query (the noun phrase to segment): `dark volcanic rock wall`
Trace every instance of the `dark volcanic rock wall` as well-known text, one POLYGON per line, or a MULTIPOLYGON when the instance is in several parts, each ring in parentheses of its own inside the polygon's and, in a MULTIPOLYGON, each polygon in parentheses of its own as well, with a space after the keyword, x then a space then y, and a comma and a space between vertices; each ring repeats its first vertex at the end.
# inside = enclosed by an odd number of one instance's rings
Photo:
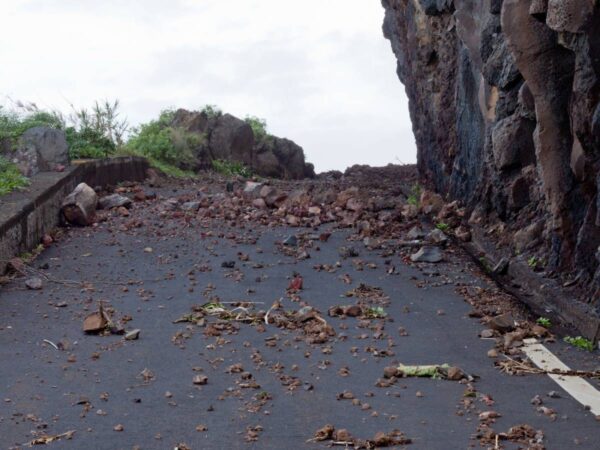
POLYGON ((423 181, 449 197, 461 200, 475 211, 473 218, 482 217, 489 223, 501 224, 498 238, 518 252, 528 252, 544 261, 547 267, 560 269, 562 274, 578 275, 592 294, 600 279, 596 254, 600 241, 600 175, 600 1, 589 0, 382 0, 386 13, 383 29, 398 59, 398 75, 406 87, 418 150, 418 165, 423 181))

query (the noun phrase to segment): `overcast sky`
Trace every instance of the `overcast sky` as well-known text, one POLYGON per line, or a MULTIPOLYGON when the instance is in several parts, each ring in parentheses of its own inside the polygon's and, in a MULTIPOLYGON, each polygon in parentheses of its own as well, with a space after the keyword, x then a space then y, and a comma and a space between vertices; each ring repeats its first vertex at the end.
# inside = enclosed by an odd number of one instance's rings
POLYGON ((41 107, 69 110, 68 105, 89 106, 96 99, 119 99, 130 122, 135 124, 155 118, 161 109, 172 107, 199 109, 206 104, 217 104, 224 110, 240 117, 250 114, 265 118, 271 133, 292 139, 304 148, 309 161, 315 163, 317 171, 345 168, 356 163, 382 165, 392 162, 414 162, 416 153, 404 89, 395 75, 396 62, 388 42, 383 38, 381 27, 384 12, 378 0, 104 0, 0 0, 0 101, 7 105, 7 98, 35 102, 41 107))

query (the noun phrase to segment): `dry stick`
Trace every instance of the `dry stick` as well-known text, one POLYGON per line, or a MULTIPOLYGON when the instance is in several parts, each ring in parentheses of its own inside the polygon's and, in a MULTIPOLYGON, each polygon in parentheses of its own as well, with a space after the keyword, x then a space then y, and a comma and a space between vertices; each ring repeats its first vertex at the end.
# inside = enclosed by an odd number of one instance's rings
POLYGON ((52 346, 55 350, 59 350, 58 346, 51 341, 46 339, 44 339, 43 342, 48 344, 52 346))
POLYGON ((280 306, 282 301, 283 301, 283 297, 280 297, 279 301, 273 303, 273 304, 266 313, 264 317, 264 321, 266 325, 269 325, 268 319, 271 312, 272 311, 280 306))
MULTIPOLYGON (((22 270, 14 266, 12 267, 23 276, 37 275, 45 279, 46 281, 57 284, 61 284, 74 287, 81 286, 89 281, 83 281, 65 280, 54 278, 47 274, 24 263, 23 266, 26 270, 22 270), (26 273, 29 269, 30 273, 26 273)), ((114 282, 99 280, 97 280, 92 283, 120 286, 130 286, 132 283, 128 282, 114 282)), ((133 284, 138 285, 145 282, 158 282, 163 280, 136 280, 133 284)), ((6 263, 10 263, 10 261, 0 260, 0 262, 6 263)))
POLYGON ((558 369, 548 370, 532 367, 511 358, 507 355, 504 355, 504 357, 511 361, 516 367, 524 373, 529 374, 534 374, 568 376, 577 376, 585 378, 600 378, 600 371, 592 371, 570 370, 560 370, 558 369))

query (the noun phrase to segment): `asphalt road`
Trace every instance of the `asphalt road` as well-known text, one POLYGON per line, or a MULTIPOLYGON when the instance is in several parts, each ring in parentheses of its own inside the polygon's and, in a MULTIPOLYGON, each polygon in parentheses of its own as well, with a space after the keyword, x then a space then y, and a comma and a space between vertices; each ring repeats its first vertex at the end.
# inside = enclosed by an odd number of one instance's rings
MULTIPOLYGON (((249 224, 243 229, 230 227, 226 221, 215 221, 209 229, 178 219, 163 219, 151 214, 148 225, 124 232, 118 226, 131 218, 117 218, 93 228, 70 230, 60 241, 43 252, 32 265, 53 279, 39 291, 26 290, 22 277, 0 288, 0 448, 24 448, 37 435, 53 436, 74 430, 72 437, 51 442, 52 449, 171 449, 184 442, 191 449, 275 449, 326 448, 327 443, 309 441, 317 430, 327 424, 346 429, 356 438, 370 439, 379 431, 399 430, 414 441, 405 448, 433 450, 481 448, 476 436, 480 413, 492 410, 500 414, 491 427, 500 433, 522 423, 543 431, 546 449, 600 449, 600 422, 545 375, 509 376, 496 369, 487 354, 494 342, 477 337, 484 326, 467 315, 471 308, 456 291, 456 284, 489 286, 461 254, 446 252, 449 261, 419 269, 383 249, 370 251, 360 243, 347 243, 348 232, 336 229, 327 243, 317 242, 308 251, 311 257, 300 261, 283 253, 277 244, 287 236, 312 230, 272 228, 249 224), (265 309, 281 297, 284 310, 296 311, 302 307, 285 293, 295 271, 303 277, 302 301, 317 309, 338 334, 324 344, 308 344, 301 330, 284 330, 272 324, 259 326, 237 322, 218 336, 206 336, 203 327, 174 321, 216 295, 223 302, 250 301, 265 309), (424 378, 404 378, 385 388, 374 386, 386 367, 397 363, 412 364, 448 363, 480 377, 473 385, 477 397, 465 397, 466 383, 424 378), (355 302, 344 294, 362 283, 382 289, 389 296, 388 319, 363 322, 355 318, 328 318, 328 307, 355 302), (85 335, 82 331, 83 318, 97 307, 99 301, 114 309, 115 318, 130 316, 126 329, 141 328, 140 340, 124 341, 121 335, 85 335), (530 400, 540 394, 546 407, 556 410, 555 418, 540 413, 530 400), (339 256, 339 247, 353 245, 359 250, 359 257, 344 259, 339 256), (314 269, 314 265, 339 263, 334 273, 314 269), (239 363, 248 374, 228 373, 228 367, 239 363), (196 375, 208 376, 207 385, 194 385, 196 375), (337 399, 344 390, 352 393, 355 399, 337 399), (235 268, 222 268, 223 261, 236 261, 235 268), (63 345, 65 350, 57 350, 43 340, 63 345), (560 398, 547 397, 549 391, 559 391, 560 398), (239 259, 240 252, 249 256, 247 262, 239 259)), ((571 361, 597 362, 599 357, 556 344, 554 350, 568 354, 571 361)), ((134 206, 131 216, 150 214, 143 204, 134 206)), ((511 442, 500 442, 506 448, 527 448, 511 442)))

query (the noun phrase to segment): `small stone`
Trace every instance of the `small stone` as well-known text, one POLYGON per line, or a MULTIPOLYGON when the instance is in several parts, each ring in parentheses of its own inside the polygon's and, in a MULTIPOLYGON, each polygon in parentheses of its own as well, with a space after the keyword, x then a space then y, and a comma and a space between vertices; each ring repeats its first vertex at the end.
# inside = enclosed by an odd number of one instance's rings
POLYGON ((456 367, 449 367, 447 371, 447 379, 453 381, 458 381, 466 377, 464 373, 460 368, 456 367))
POLYGON ((547 396, 551 398, 561 398, 561 396, 558 392, 554 391, 551 391, 547 393, 547 396))
POLYGON ((495 349, 491 349, 487 352, 487 356, 490 358, 497 358, 498 356, 498 351, 495 349))
POLYGON ((113 430, 117 432, 121 432, 124 431, 124 426, 122 424, 118 424, 113 427, 113 430))
POLYGON ((510 261, 508 258, 502 258, 494 267, 492 270, 492 273, 500 275, 503 275, 507 273, 509 267, 510 261))
POLYGON ((333 439, 338 442, 350 442, 351 440, 351 436, 348 430, 346 429, 340 429, 333 432, 333 439))
POLYGON ((438 263, 442 261, 443 259, 442 251, 437 247, 431 247, 425 246, 420 249, 417 253, 413 254, 410 258, 412 262, 419 262, 438 263))
POLYGON ((351 247, 341 247, 338 252, 341 257, 344 258, 351 258, 358 257, 359 253, 354 247, 350 246, 351 247))
POLYGON ((505 333, 513 330, 515 323, 513 316, 508 313, 507 313, 494 317, 490 319, 487 325, 491 328, 502 333, 505 333))
POLYGON ((425 233, 420 227, 416 226, 415 226, 406 235, 407 239, 412 240, 417 240, 422 239, 425 237, 425 233))
POLYGON ((235 268, 236 262, 234 261, 224 261, 223 263, 222 261, 221 267, 224 268, 231 269, 235 268))
POLYGON ((186 202, 181 205, 181 209, 185 211, 195 212, 199 210, 201 205, 201 201, 189 201, 191 202, 186 202))
POLYGON ((427 241, 437 244, 444 245, 448 242, 448 236, 441 230, 436 228, 431 231, 427 236, 427 241))
POLYGON ((204 375, 196 375, 193 379, 193 384, 196 385, 206 385, 208 382, 208 377, 204 375))
POLYGON ((398 374, 398 370, 397 367, 393 366, 389 366, 384 368, 384 378, 385 378, 389 379, 394 377, 398 374))
POLYGON ((495 331, 491 329, 485 329, 480 333, 480 337, 484 339, 486 339, 493 338, 495 335, 495 331))
POLYGON ((41 290, 43 286, 42 280, 39 278, 35 277, 33 278, 27 279, 25 282, 26 287, 31 290, 41 290))
POLYGON ((531 399, 530 403, 535 406, 539 406, 543 404, 543 401, 540 395, 536 395, 531 399))
POLYGON ((139 329, 134 329, 134 330, 127 332, 125 336, 125 340, 137 340, 139 337, 141 330, 139 329))
POLYGON ((101 209, 109 209, 121 207, 125 207, 128 208, 133 202, 127 197, 123 196, 119 194, 113 194, 104 197, 98 200, 98 207, 101 209))
POLYGON ((253 200, 252 204, 255 208, 260 209, 266 209, 267 207, 266 202, 261 198, 257 198, 253 200))
POLYGON ((357 317, 361 315, 362 313, 362 309, 360 306, 356 305, 352 305, 347 307, 344 309, 344 315, 348 316, 349 317, 357 317))
POLYGON ((297 238, 295 235, 291 235, 287 237, 286 237, 283 242, 283 245, 288 246, 297 246, 298 242, 297 238))

